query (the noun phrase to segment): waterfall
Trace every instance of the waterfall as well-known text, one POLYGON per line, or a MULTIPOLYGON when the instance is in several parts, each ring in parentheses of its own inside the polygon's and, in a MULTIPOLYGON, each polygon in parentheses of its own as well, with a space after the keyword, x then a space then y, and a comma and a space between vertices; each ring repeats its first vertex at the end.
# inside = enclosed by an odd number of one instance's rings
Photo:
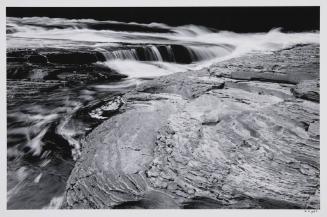
POLYGON ((132 49, 128 50, 123 50, 109 51, 105 51, 101 53, 105 56, 106 60, 120 59, 123 60, 129 59, 130 60, 138 60, 138 58, 137 53, 135 49, 132 49))
POLYGON ((147 58, 145 59, 148 59, 152 61, 163 61, 163 59, 159 51, 156 46, 153 45, 151 46, 146 47, 146 53, 145 51, 147 58))
POLYGON ((153 45, 149 46, 141 47, 139 47, 137 49, 131 48, 133 49, 129 49, 110 51, 102 51, 102 54, 105 56, 106 60, 113 60, 117 59, 122 60, 132 60, 151 61, 164 61, 162 56, 157 47, 153 45))
POLYGON ((164 62, 176 62, 176 61, 173 50, 172 49, 171 45, 161 45, 163 46, 158 46, 158 50, 160 53, 162 57, 164 62))
POLYGON ((214 58, 219 57, 225 56, 231 53, 233 49, 229 46, 225 46, 221 45, 223 46, 186 46, 186 48, 188 51, 190 55, 192 62, 198 61, 209 60, 214 58))
POLYGON ((169 45, 165 48, 167 48, 169 59, 170 57, 173 61, 174 63, 175 61, 175 59, 174 54, 170 45, 169 45))
POLYGON ((206 45, 149 45, 145 45, 137 47, 128 49, 125 48, 121 50, 109 51, 106 50, 102 52, 105 57, 107 61, 112 60, 128 60, 149 61, 168 62, 181 63, 188 64, 193 62, 209 60, 215 58, 225 56, 229 54, 233 51, 234 47, 227 45, 219 45, 221 46, 213 45, 212 46, 206 45))

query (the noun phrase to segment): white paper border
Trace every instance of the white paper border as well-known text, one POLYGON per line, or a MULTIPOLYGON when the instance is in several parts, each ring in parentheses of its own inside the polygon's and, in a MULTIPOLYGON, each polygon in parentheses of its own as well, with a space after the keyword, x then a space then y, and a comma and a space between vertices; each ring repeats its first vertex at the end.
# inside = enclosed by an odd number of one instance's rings
POLYGON ((324 1, 310 0, 221 0, 154 0, 117 0, 113 1, 99 0, 1 0, 0 17, 1 38, 0 53, 1 59, 0 65, 1 69, 0 74, 0 104, 1 108, 0 123, 0 152, 1 156, 0 165, 0 216, 28 217, 46 216, 51 217, 58 216, 62 217, 67 216, 71 217, 94 216, 98 217, 107 216, 152 216, 161 217, 185 216, 189 217, 210 216, 254 216, 285 216, 289 217, 294 216, 298 217, 305 216, 327 216, 326 205, 327 205, 326 194, 326 165, 327 151, 326 135, 322 132, 326 132, 327 116, 326 95, 327 87, 326 72, 327 74, 326 65, 327 58, 326 51, 326 24, 327 16, 326 5, 324 1), (321 50, 320 61, 320 91, 321 99, 320 104, 321 108, 320 113, 321 132, 320 143, 320 158, 321 160, 320 177, 321 189, 320 187, 321 207, 317 212, 309 212, 305 210, 224 210, 220 209, 214 210, 6 210, 7 183, 6 166, 7 160, 6 149, 7 151, 6 132, 7 128, 6 123, 6 43, 6 20, 5 16, 6 12, 6 7, 149 7, 151 6, 155 7, 166 6, 170 6, 174 7, 183 6, 320 6, 320 13, 321 17, 320 28, 320 46, 321 50))

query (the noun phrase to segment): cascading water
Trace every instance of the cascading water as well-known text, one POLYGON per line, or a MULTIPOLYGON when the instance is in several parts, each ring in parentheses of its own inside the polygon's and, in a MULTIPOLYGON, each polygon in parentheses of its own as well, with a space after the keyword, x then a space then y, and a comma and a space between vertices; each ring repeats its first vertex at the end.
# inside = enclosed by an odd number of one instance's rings
POLYGON ((174 27, 158 23, 145 24, 110 21, 98 21, 90 19, 72 20, 60 18, 33 17, 29 18, 7 17, 7 52, 13 54, 8 56, 7 107, 8 186, 8 208, 48 208, 60 206, 61 199, 65 188, 65 183, 80 151, 81 139, 96 126, 105 119, 103 110, 109 107, 102 102, 107 102, 114 96, 134 87, 146 79, 178 72, 203 68, 215 62, 254 52, 269 52, 290 47, 298 44, 319 43, 319 32, 293 33, 283 33, 278 28, 266 33, 256 33, 240 34, 223 31, 213 31, 204 27, 191 25, 174 27), (102 79, 109 70, 129 76, 118 81, 99 79, 91 82, 85 74, 80 74, 79 70, 87 71, 95 68, 101 71, 96 75, 102 79), (34 63, 23 64, 32 59, 34 63), (84 65, 82 58, 89 62, 84 65), (103 56, 95 56, 97 52, 103 56), (118 24, 123 30, 117 29, 118 24), (129 29, 138 29, 130 32, 129 29))
POLYGON ((137 53, 135 49, 132 49, 128 50, 120 50, 109 52, 111 51, 102 51, 101 53, 105 56, 106 60, 123 59, 121 60, 127 59, 134 60, 138 60, 138 58, 137 53))
POLYGON ((189 59, 189 63, 210 60, 214 58, 226 56, 232 53, 234 48, 232 45, 210 45, 212 46, 204 45, 143 45, 139 45, 139 47, 127 49, 115 50, 110 51, 103 49, 98 49, 105 57, 107 61, 114 60, 128 60, 151 61, 170 62, 181 63, 185 63, 177 60, 182 58, 189 59))
POLYGON ((229 55, 233 50, 234 49, 233 46, 229 46, 225 45, 226 46, 221 45, 223 46, 209 46, 205 47, 191 46, 186 47, 191 55, 192 61, 201 61, 210 60, 219 57, 223 57, 229 55))
POLYGON ((172 45, 140 45, 136 47, 128 49, 109 51, 101 49, 100 52, 105 56, 106 60, 104 63, 99 63, 121 73, 129 76, 129 78, 146 78, 169 74, 181 71, 199 68, 205 63, 211 62, 209 60, 226 57, 233 52, 234 48, 232 45, 210 45, 212 46, 204 45, 178 45, 174 44, 172 45))
POLYGON ((156 46, 152 46, 154 45, 150 46, 146 48, 147 52, 146 51, 147 57, 145 57, 151 59, 149 60, 158 61, 163 61, 163 58, 162 58, 160 53, 158 49, 157 50, 156 46))

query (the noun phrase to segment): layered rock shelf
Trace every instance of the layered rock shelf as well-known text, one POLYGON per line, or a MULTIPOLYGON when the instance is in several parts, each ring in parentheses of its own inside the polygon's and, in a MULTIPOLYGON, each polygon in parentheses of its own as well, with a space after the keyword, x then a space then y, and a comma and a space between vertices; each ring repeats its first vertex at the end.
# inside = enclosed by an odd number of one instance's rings
POLYGON ((269 208, 291 208, 316 209, 320 207, 319 122, 319 46, 304 45, 289 49, 265 54, 251 54, 215 64, 206 69, 186 72, 160 77, 142 84, 120 97, 114 99, 116 114, 93 130, 83 141, 81 154, 71 174, 66 187, 65 200, 61 208, 269 208))

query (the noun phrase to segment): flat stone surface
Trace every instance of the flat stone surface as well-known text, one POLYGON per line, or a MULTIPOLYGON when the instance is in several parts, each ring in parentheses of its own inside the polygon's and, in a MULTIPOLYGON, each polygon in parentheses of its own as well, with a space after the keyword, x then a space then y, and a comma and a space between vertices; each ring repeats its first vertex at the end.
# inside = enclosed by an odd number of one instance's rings
MULTIPOLYGON (((154 95, 146 102, 134 100, 132 104, 128 105, 127 111, 112 118, 107 122, 97 128, 87 137, 85 147, 77 164, 69 181, 70 185, 67 190, 67 202, 66 207, 99 208, 107 208, 116 206, 123 202, 137 200, 146 197, 143 195, 161 195, 159 192, 155 193, 147 186, 146 178, 144 172, 151 161, 153 157, 154 144, 157 132, 165 123, 168 116, 176 111, 178 107, 184 101, 178 96, 162 94, 160 95, 154 95)), ((140 98, 150 94, 140 94, 140 98)), ((152 206, 150 202, 147 206, 152 206)), ((163 195, 158 197, 166 197, 163 195)))
POLYGON ((307 45, 268 54, 252 54, 215 64, 207 69, 175 74, 158 78, 140 85, 137 89, 124 95, 124 106, 120 109, 120 113, 106 121, 87 136, 83 145, 83 150, 80 158, 77 162, 68 182, 63 208, 284 208, 316 209, 320 207, 319 122, 319 104, 316 98, 294 96, 294 90, 307 90, 308 80, 317 80, 319 76, 319 46, 307 45))

